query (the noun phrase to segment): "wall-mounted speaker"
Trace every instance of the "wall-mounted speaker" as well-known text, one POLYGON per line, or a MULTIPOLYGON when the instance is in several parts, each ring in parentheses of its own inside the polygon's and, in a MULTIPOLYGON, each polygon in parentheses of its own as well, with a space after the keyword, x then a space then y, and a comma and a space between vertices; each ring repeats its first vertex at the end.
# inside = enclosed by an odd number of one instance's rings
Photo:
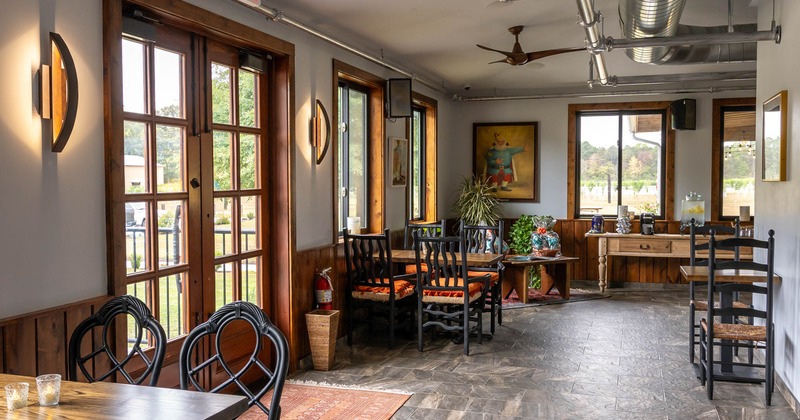
POLYGON ((671 110, 671 128, 674 130, 696 130, 696 100, 686 98, 678 100, 672 102, 670 106, 671 110))
POLYGON ((387 109, 389 118, 408 117, 412 116, 412 78, 390 78, 387 83, 388 87, 387 102, 387 109))

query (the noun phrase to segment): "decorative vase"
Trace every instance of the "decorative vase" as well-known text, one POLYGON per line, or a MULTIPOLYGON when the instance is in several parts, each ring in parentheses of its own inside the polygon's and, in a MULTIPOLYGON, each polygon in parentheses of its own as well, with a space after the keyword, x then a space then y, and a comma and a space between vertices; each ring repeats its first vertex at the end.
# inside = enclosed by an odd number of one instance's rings
POLYGON ((622 217, 618 217, 616 224, 616 232, 622 234, 627 234, 631 232, 631 224, 630 219, 626 216, 622 217))
POLYGON ((599 215, 594 215, 591 220, 591 229, 588 233, 604 233, 604 218, 603 216, 598 214, 599 215))

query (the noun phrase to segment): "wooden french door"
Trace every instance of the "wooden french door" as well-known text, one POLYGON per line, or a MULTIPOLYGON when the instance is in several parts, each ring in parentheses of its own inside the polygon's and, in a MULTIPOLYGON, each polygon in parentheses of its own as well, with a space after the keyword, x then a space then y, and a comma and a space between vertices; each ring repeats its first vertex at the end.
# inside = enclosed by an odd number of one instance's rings
MULTIPOLYGON (((224 304, 236 300, 246 300, 261 306, 267 300, 264 273, 268 272, 268 259, 265 254, 266 234, 266 185, 262 143, 266 138, 266 79, 268 70, 246 70, 239 67, 240 48, 166 25, 154 25, 150 40, 134 35, 123 35, 123 94, 124 123, 127 292, 145 301, 166 331, 169 341, 161 386, 177 385, 177 357, 184 335, 224 304)), ((237 354, 238 346, 225 346, 226 360, 244 358, 247 354, 237 354)), ((227 336, 236 340, 251 340, 243 329, 227 336)))

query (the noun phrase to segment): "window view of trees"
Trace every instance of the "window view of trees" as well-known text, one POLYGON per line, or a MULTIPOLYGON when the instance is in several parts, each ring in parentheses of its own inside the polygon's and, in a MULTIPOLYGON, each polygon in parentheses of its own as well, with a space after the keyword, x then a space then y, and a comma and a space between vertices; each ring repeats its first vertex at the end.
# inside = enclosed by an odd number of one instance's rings
POLYGON ((425 108, 413 108, 413 116, 411 120, 411 124, 410 165, 409 201, 410 213, 410 218, 416 220, 420 220, 424 219, 424 215, 425 193, 424 189, 425 181, 424 167, 425 163, 424 153, 425 147, 425 108))
POLYGON ((341 83, 339 89, 339 119, 340 127, 344 127, 340 132, 339 138, 337 162, 339 186, 339 231, 347 226, 347 217, 360 217, 362 229, 367 226, 367 161, 366 157, 368 137, 367 123, 368 119, 368 94, 349 84, 341 83))
POLYGON ((581 215, 599 214, 616 216, 618 204, 627 205, 630 212, 640 213, 645 212, 661 215, 662 211, 663 192, 664 120, 664 113, 634 113, 610 112, 595 113, 587 112, 581 114, 578 120, 579 140, 578 144, 580 160, 578 179, 580 192, 578 202, 581 215))

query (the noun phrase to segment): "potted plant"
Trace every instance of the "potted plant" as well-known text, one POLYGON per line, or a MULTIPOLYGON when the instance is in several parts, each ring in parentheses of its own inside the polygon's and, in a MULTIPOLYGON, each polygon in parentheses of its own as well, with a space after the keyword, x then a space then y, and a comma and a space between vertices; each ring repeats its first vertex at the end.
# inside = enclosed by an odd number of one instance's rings
POLYGON ((475 176, 466 176, 462 178, 457 199, 455 203, 455 211, 460 219, 467 225, 496 225, 500 217, 499 202, 496 195, 492 190, 487 181, 475 176))
POLYGON ((526 215, 521 215, 511 226, 509 233, 510 243, 510 248, 513 249, 515 254, 530 254, 532 249, 531 242, 531 236, 535 229, 535 227, 532 216, 526 215))

